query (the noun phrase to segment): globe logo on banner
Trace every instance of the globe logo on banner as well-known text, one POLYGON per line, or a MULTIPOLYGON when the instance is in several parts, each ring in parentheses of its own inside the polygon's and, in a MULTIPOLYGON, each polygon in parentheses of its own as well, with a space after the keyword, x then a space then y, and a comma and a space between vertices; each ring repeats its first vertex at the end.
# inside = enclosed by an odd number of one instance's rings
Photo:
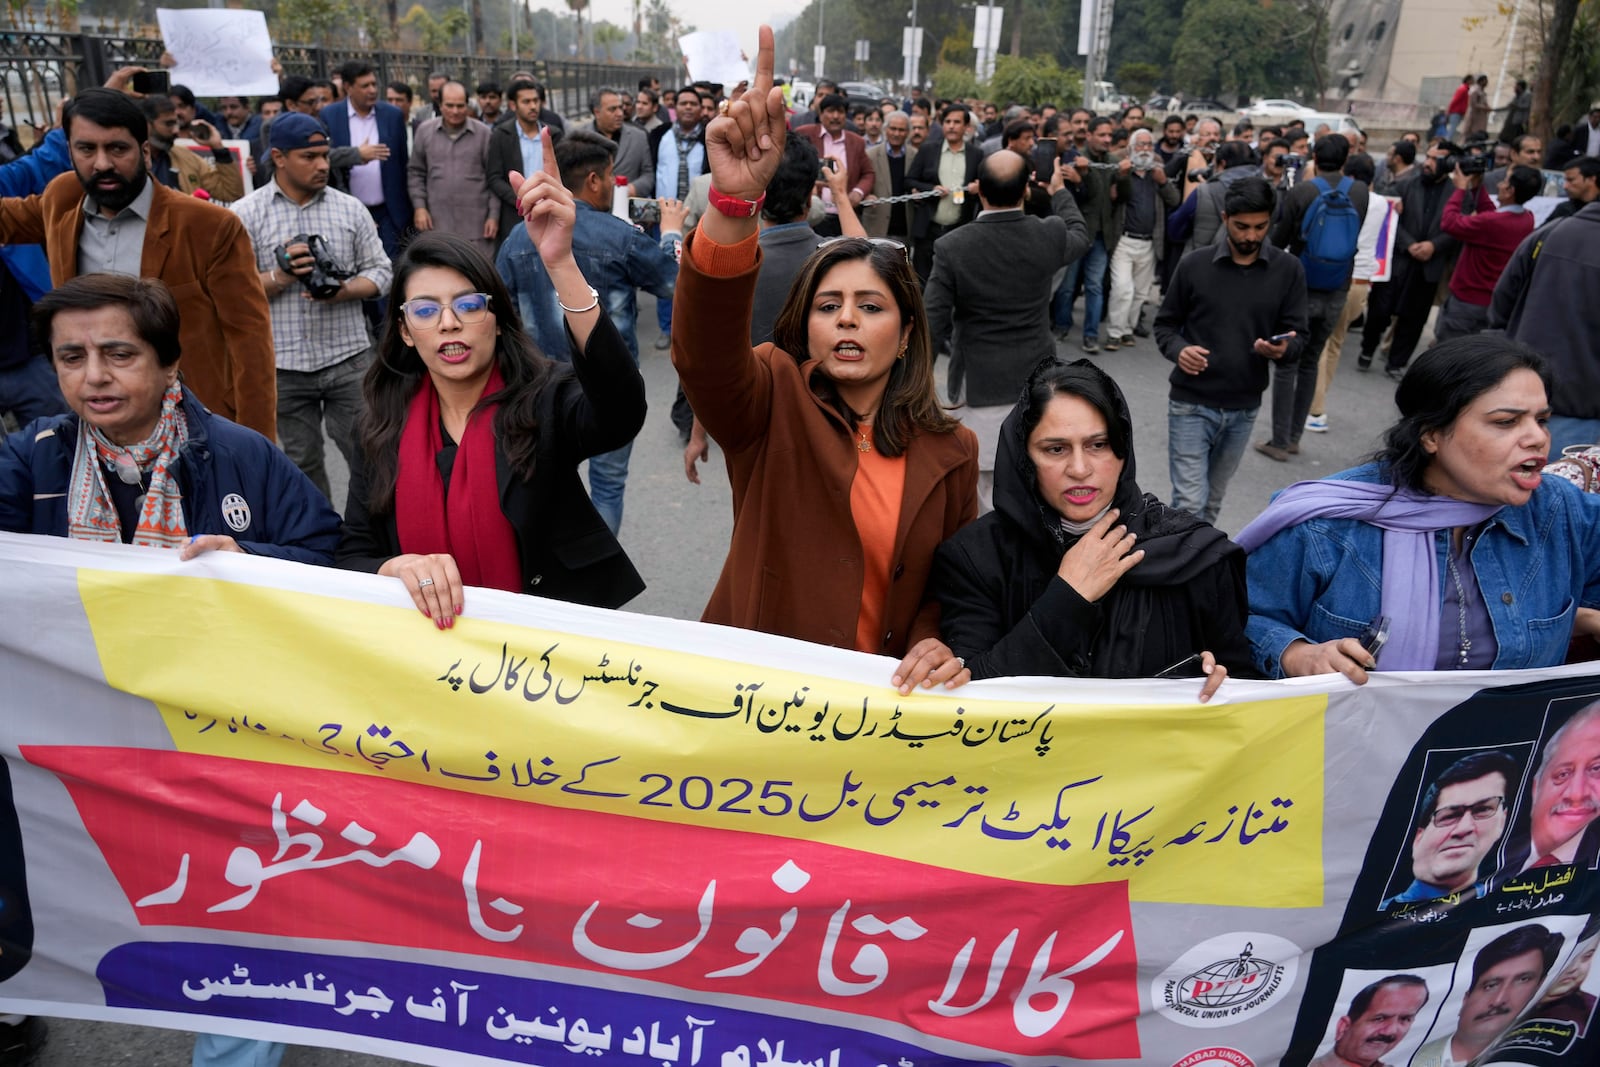
POLYGON ((1179 984, 1178 995, 1182 1000, 1206 1008, 1223 1008, 1248 1001, 1265 986, 1266 981, 1277 968, 1274 963, 1254 957, 1254 945, 1248 941, 1235 959, 1217 961, 1185 977, 1179 984))
POLYGON ((1191 949, 1156 978, 1151 987, 1152 1001, 1164 1015, 1186 1025, 1205 1028, 1233 1025, 1266 1008, 1292 989, 1297 974, 1300 948, 1283 938, 1259 932, 1218 935, 1191 949))

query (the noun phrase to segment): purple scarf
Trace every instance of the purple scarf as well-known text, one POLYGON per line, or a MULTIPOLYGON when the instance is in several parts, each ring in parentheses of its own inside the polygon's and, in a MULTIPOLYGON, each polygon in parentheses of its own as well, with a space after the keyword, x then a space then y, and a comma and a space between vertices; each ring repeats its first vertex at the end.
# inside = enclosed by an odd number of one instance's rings
POLYGON ((1264 511, 1233 539, 1249 553, 1282 530, 1314 518, 1339 518, 1360 520, 1383 529, 1381 612, 1391 618, 1391 636, 1382 653, 1387 670, 1432 670, 1437 662, 1439 615, 1433 607, 1438 601, 1439 576, 1432 534, 1439 529, 1479 525, 1500 510, 1501 505, 1478 504, 1386 485, 1342 480, 1298 481, 1280 493, 1264 511))

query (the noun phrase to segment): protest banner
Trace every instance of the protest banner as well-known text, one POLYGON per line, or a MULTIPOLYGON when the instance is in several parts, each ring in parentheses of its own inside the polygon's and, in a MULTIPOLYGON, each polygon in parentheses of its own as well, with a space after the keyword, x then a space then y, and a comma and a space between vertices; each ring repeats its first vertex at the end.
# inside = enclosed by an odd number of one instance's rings
POLYGON ((1399 217, 1400 198, 1384 196, 1382 200, 1385 216, 1380 226, 1375 247, 1376 266, 1370 280, 1372 284, 1388 282, 1392 279, 1394 250, 1399 217))
POLYGON ((1541 1064, 1592 1062, 1600 795, 1600 672, 1585 666, 1526 672, 1377 675, 1359 690, 1339 678, 1227 683, 1216 702, 1196 704, 1194 682, 1006 679, 902 698, 884 685, 890 661, 781 638, 473 589, 455 629, 437 632, 392 580, 217 552, 186 564, 168 552, 0 534, 7 609, 0 617, 0 1011, 114 1020, 363 1050, 430 1064, 477 1063, 863 1067, 1111 1061, 1177 1067, 1324 1062, 1467 1062, 1541 1064))
POLYGON ((749 65, 739 44, 737 35, 731 30, 694 31, 679 37, 677 41, 691 79, 723 85, 729 92, 740 83, 750 79, 749 65))

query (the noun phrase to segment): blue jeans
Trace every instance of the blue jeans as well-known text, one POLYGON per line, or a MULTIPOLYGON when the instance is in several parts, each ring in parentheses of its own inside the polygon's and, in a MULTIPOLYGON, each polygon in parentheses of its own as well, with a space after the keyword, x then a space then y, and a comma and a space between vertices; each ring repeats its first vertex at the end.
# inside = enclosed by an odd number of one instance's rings
POLYGON ((200 1033, 196 1037, 192 1061, 193 1067, 278 1067, 286 1048, 284 1044, 267 1041, 200 1033))
MULTIPOLYGON (((1082 336, 1085 340, 1097 339, 1105 304, 1104 282, 1109 259, 1109 254, 1102 237, 1097 234, 1085 255, 1070 266, 1057 294, 1065 292, 1067 304, 1064 329, 1071 324, 1071 294, 1075 289, 1078 278, 1082 272, 1084 287, 1084 318, 1082 336)), ((1056 317, 1056 324, 1062 325, 1061 317, 1056 317)))
POLYGON ((1600 444, 1600 419, 1589 419, 1556 415, 1552 415, 1547 426, 1551 435, 1551 442, 1548 454, 1551 461, 1559 458, 1563 449, 1573 445, 1587 445, 1600 444))
POLYGON ((16 367, 0 370, 0 414, 8 412, 15 416, 20 429, 37 418, 64 413, 69 410, 59 387, 57 377, 48 358, 35 355, 16 367))
POLYGON ((1229 410, 1169 400, 1169 470, 1173 486, 1171 505, 1212 523, 1219 514, 1226 488, 1237 468, 1248 445, 1258 409, 1229 410))

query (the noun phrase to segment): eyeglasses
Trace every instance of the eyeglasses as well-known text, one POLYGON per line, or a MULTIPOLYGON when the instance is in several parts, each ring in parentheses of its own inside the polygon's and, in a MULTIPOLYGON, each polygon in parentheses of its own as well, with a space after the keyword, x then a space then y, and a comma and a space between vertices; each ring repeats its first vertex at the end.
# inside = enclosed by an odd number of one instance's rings
MULTIPOLYGON (((445 305, 436 300, 421 298, 408 301, 400 305, 408 323, 414 329, 429 330, 439 326, 445 305)), ((459 322, 464 325, 474 324, 483 321, 489 311, 491 296, 481 293, 471 293, 454 297, 448 305, 459 322)))
POLYGON ((1452 828, 1459 823, 1463 816, 1469 813, 1475 822, 1483 822, 1495 816, 1504 806, 1504 796, 1494 796, 1469 805, 1453 805, 1436 809, 1431 816, 1431 822, 1434 827, 1444 829, 1452 828))
POLYGON ((835 236, 820 241, 817 247, 822 248, 836 243, 848 241, 867 241, 873 245, 895 249, 905 256, 907 263, 911 261, 910 251, 904 243, 890 238, 880 237, 863 237, 835 236))

